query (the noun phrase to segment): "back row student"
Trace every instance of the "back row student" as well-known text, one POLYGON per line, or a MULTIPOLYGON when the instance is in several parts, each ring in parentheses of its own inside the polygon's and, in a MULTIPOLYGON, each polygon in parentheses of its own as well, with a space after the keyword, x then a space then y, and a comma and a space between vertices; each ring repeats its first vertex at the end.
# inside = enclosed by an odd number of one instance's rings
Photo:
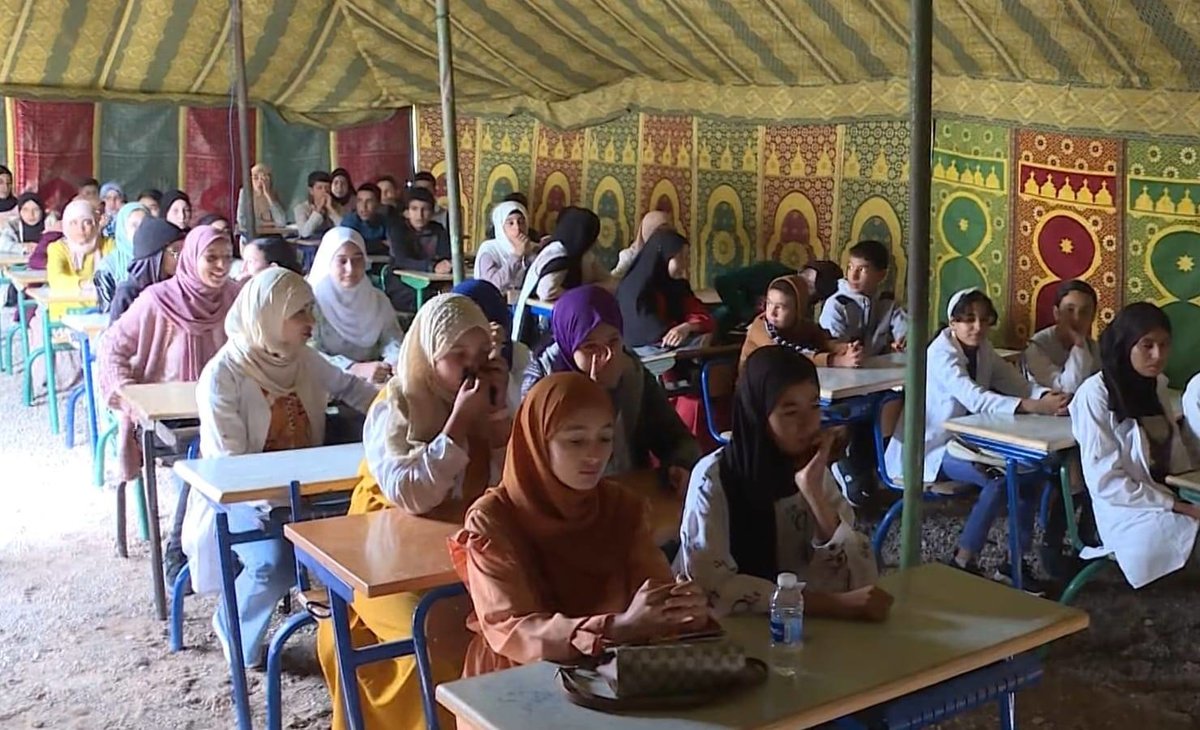
POLYGON ((906 345, 908 326, 907 312, 896 302, 893 292, 881 292, 880 287, 889 270, 890 255, 885 245, 878 241, 868 240, 854 244, 849 251, 849 261, 845 277, 839 280, 837 293, 826 299, 819 320, 820 324, 833 338, 846 342, 861 342, 864 357, 878 356, 893 351, 903 351, 906 345))

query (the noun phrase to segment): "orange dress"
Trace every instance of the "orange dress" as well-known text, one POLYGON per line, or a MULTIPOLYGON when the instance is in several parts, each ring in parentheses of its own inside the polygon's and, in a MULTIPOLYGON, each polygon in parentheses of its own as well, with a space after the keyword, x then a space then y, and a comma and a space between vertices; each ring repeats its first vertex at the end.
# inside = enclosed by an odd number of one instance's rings
POLYGON ((643 520, 626 546, 613 545, 613 552, 594 560, 590 574, 569 576, 570 589, 548 564, 557 558, 538 550, 524 533, 521 518, 510 505, 495 497, 495 489, 478 502, 468 515, 464 528, 454 539, 451 546, 457 568, 469 588, 474 609, 467 626, 475 635, 467 651, 463 674, 464 678, 541 660, 569 662, 601 651, 604 632, 612 618, 627 608, 638 588, 648 579, 673 581, 672 572, 663 552, 656 546, 647 520, 643 520))

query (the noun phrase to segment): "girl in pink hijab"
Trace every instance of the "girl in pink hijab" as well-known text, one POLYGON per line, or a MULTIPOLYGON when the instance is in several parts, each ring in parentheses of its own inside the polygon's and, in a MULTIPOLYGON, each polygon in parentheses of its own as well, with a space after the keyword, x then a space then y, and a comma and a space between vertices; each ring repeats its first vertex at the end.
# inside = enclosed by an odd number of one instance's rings
MULTIPOLYGON (((146 288, 123 315, 106 331, 101 341, 98 356, 99 382, 105 401, 118 415, 119 430, 117 478, 122 483, 137 478, 143 457, 131 418, 123 411, 119 391, 124 386, 137 383, 190 382, 197 380, 203 367, 226 341, 224 319, 239 291, 239 284, 230 278, 234 246, 227 234, 209 226, 199 226, 189 232, 180 251, 175 276, 146 288)), ((182 510, 177 508, 176 525, 167 544, 167 560, 170 565, 172 548, 176 553, 176 563, 182 554, 178 547, 182 510)), ((180 504, 186 504, 186 491, 180 504)))

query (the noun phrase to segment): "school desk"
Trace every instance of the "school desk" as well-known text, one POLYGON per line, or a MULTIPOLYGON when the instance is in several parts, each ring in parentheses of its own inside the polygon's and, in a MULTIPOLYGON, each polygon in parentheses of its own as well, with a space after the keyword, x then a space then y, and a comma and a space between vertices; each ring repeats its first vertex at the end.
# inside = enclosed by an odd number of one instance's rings
POLYGON ((707 307, 713 307, 718 306, 723 303, 720 294, 714 289, 698 289, 694 293, 699 301, 707 307))
POLYGON ((1193 504, 1200 504, 1200 470, 1195 470, 1183 474, 1167 476, 1166 481, 1167 485, 1174 487, 1178 490, 1179 496, 1184 500, 1193 504))
MULTIPOLYGON (((28 296, 36 303, 42 334, 42 346, 34 351, 26 350, 23 377, 25 406, 31 406, 33 398, 32 365, 39 356, 43 358, 46 381, 50 426, 52 434, 59 434, 59 418, 53 335, 53 326, 58 322, 52 322, 48 308, 53 304, 73 306, 83 309, 94 307, 97 301, 95 290, 67 292, 54 291, 44 286, 27 291, 28 296)), ((19 308, 23 313, 24 307, 19 302, 19 308)))
POLYGON ((158 491, 155 465, 158 457, 178 453, 183 445, 198 434, 198 411, 195 394, 196 384, 192 382, 164 383, 133 384, 122 387, 119 391, 120 398, 142 430, 143 474, 143 486, 148 513, 151 573, 155 609, 158 620, 166 620, 167 616, 158 503, 158 491))
MULTIPOLYGON (((27 262, 27 256, 17 253, 0 253, 0 292, 3 292, 5 285, 10 283, 9 275, 11 271, 23 269, 27 262)), ((13 369, 11 362, 11 343, 5 347, 0 347, 0 372, 9 372, 13 369)), ((4 340, 0 344, 9 343, 16 332, 15 327, 6 333, 0 325, 0 339, 4 340)))
MULTIPOLYGON (((281 537, 280 533, 261 530, 237 533, 230 533, 226 508, 231 505, 260 500, 286 501, 292 480, 298 482, 299 496, 307 497, 353 489, 358 480, 358 469, 363 457, 362 443, 177 461, 173 468, 176 475, 212 504, 216 512, 217 546, 222 578, 222 599, 227 617, 238 616, 235 583, 237 567, 232 547, 238 544, 281 537)), ((230 669, 238 727, 245 730, 252 727, 239 621, 230 618, 230 669)), ((180 637, 172 636, 173 650, 180 637)))
MULTIPOLYGON (((99 439, 97 406, 92 364, 93 356, 93 342, 108 328, 110 317, 105 313, 88 313, 86 314, 66 314, 61 319, 62 326, 73 334, 79 345, 83 367, 83 394, 85 398, 91 447, 94 453, 99 439)), ((74 404, 72 399, 68 399, 67 426, 67 444, 70 448, 73 444, 74 404)))
MULTIPOLYGON (((284 534, 294 545, 297 560, 307 567, 328 587, 341 688, 358 687, 356 669, 365 664, 416 654, 426 718, 430 727, 436 727, 435 700, 425 646, 424 616, 435 601, 462 593, 447 547, 447 540, 461 528, 462 513, 444 521, 409 514, 399 509, 389 509, 371 513, 307 521, 285 525, 284 534), (426 591, 413 614, 413 638, 361 648, 352 648, 347 607, 357 597, 374 598, 415 591, 426 591)), ((660 486, 655 472, 647 470, 626 475, 617 481, 649 498, 654 537, 661 543, 678 537, 683 502, 660 486)), ((358 691, 342 691, 350 728, 357 730, 364 728, 358 691)))
POLYGON ((1009 547, 1015 588, 1022 588, 1022 573, 1017 569, 1022 555, 1019 538, 1018 497, 1021 465, 1025 465, 1051 475, 1056 472, 1055 458, 1058 453, 1074 448, 1076 444, 1069 417, 1022 414, 974 414, 945 421, 944 427, 968 445, 992 452, 1005 460, 1005 467, 1009 524, 1009 547))
POLYGON ((392 272, 399 278, 401 282, 414 290, 416 294, 416 304, 418 311, 426 300, 426 289, 433 287, 437 289, 445 289, 453 285, 454 279, 453 274, 441 274, 428 271, 423 271, 396 269, 392 272))
MULTIPOLYGON (((48 284, 48 276, 45 270, 28 270, 9 270, 6 277, 16 290, 18 319, 19 325, 16 330, 21 338, 23 356, 28 357, 29 349, 27 299, 27 290, 48 284)), ((15 370, 11 338, 14 331, 10 331, 6 336, 5 347, 9 369, 15 370)))
MULTIPOLYGON (((810 618, 805 622, 805 642, 794 678, 772 673, 766 683, 698 708, 669 711, 608 714, 572 705, 558 684, 555 665, 543 662, 444 684, 437 688, 438 701, 463 721, 483 730, 535 730, 570 727, 574 730, 714 730, 730 728, 806 728, 851 717, 871 707, 887 727, 920 727, 988 702, 999 703, 1002 727, 1015 727, 1015 692, 1042 675, 1038 657, 1025 653, 1088 627, 1088 616, 1081 611, 1024 594, 946 566, 931 564, 889 574, 879 584, 896 598, 888 620, 878 624, 810 618)), ((769 631, 765 615, 731 617, 722 621, 727 634, 751 656, 769 662, 769 631)), ((852 721, 838 726, 860 726, 852 721)))

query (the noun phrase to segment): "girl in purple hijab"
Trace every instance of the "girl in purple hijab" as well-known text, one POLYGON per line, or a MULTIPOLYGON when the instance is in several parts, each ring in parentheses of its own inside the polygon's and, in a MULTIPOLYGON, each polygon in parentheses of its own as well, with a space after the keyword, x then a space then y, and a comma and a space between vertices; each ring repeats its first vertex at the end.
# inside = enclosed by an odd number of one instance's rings
POLYGON ((526 392, 543 377, 552 372, 581 372, 606 388, 612 396, 617 413, 613 455, 606 472, 611 475, 650 467, 656 462, 664 468, 668 481, 682 494, 686 487, 692 467, 699 458, 699 449, 694 439, 676 413, 656 378, 642 366, 640 359, 625 347, 622 334, 623 322, 619 305, 611 293, 598 285, 585 285, 568 290, 555 302, 551 325, 552 339, 536 352, 525 371, 521 392, 526 392))

